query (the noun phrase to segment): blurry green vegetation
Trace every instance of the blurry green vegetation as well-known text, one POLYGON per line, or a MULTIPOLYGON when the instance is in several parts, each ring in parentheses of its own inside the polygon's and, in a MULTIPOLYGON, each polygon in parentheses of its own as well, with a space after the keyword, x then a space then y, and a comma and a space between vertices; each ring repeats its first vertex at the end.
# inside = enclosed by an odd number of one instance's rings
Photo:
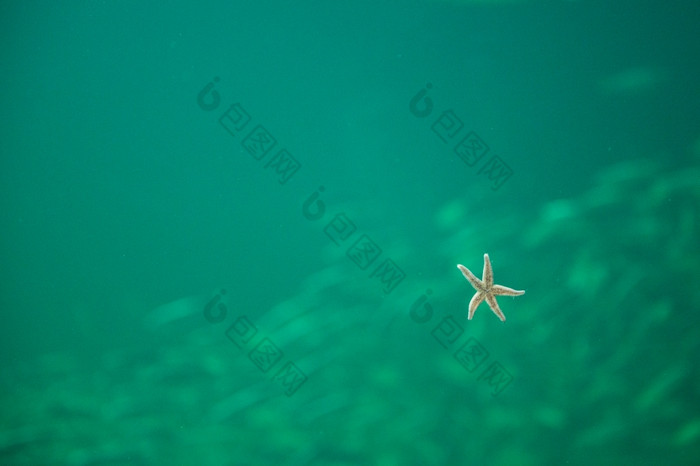
MULTIPOLYGON (((164 346, 116 350, 89 363, 69 354, 53 354, 3 370, 0 453, 3 464, 322 464, 326 465, 489 464, 499 465, 582 464, 692 464, 700 455, 700 411, 696 402, 700 383, 695 359, 700 352, 700 334, 697 330, 700 290, 694 283, 699 275, 700 169, 668 170, 656 162, 638 160, 605 169, 590 189, 578 198, 558 200, 544 206, 538 218, 479 219, 466 201, 456 200, 436 215, 436 227, 444 236, 428 246, 450 261, 459 245, 478 263, 482 250, 469 251, 469 239, 489 235, 496 282, 527 289, 520 301, 502 300, 508 322, 502 325, 485 307, 467 324, 465 308, 472 291, 452 266, 432 269, 409 284, 417 293, 384 298, 367 296, 365 283, 342 257, 331 258, 334 265, 307 279, 298 295, 254 319, 310 377, 297 393, 289 397, 224 337, 224 326, 199 325, 164 346), (514 376, 514 383, 497 398, 429 335, 435 321, 419 325, 408 318, 409 305, 427 286, 434 290, 431 302, 438 317, 452 313, 514 376)), ((392 255, 397 261, 416 269, 422 259, 403 248, 392 255)))

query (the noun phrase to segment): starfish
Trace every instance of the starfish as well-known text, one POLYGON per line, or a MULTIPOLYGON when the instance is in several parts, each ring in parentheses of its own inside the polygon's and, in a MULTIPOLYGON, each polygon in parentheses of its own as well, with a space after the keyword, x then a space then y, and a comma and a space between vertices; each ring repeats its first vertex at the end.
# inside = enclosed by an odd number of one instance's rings
POLYGON ((498 305, 495 296, 503 295, 508 296, 517 296, 522 295, 526 292, 522 290, 518 291, 501 285, 494 285, 492 268, 488 254, 484 254, 484 264, 482 280, 480 280, 468 269, 462 265, 458 264, 457 266, 466 278, 477 291, 469 303, 468 320, 472 319, 476 309, 482 301, 486 301, 493 312, 498 316, 501 321, 507 320, 498 305))

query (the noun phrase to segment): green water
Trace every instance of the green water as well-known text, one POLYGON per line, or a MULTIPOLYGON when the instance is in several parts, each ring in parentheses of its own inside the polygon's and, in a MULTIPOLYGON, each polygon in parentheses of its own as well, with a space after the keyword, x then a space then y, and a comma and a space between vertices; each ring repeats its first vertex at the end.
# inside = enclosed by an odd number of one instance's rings
POLYGON ((700 45, 696 3, 491 1, 175 3, 171 2, 5 2, 0 7, 3 117, 0 141, 0 464, 17 465, 267 465, 692 465, 700 459, 699 352, 700 268, 700 45), (504 323, 483 302, 468 321, 468 304, 475 291, 455 266, 461 263, 481 279, 485 252, 490 256, 495 284, 526 291, 521 297, 498 296, 504 323))

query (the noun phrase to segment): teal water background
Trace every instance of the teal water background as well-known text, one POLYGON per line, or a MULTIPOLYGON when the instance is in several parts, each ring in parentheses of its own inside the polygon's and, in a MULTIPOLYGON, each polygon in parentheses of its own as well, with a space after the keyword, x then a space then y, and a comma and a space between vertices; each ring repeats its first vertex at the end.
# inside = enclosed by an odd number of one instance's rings
POLYGON ((698 291, 700 214, 700 77, 696 2, 436 2, 276 2, 141 3, 137 2, 6 2, 1 6, 3 119, 0 158, 0 359, 0 464, 397 464, 539 465, 544 464, 695 464, 700 455, 698 291), (491 257, 496 283, 527 291, 521 298, 499 297, 503 323, 482 303, 472 321, 465 318, 473 290, 455 267, 460 262, 480 276, 485 252, 491 257), (252 149, 248 136, 262 129, 274 142, 252 149))

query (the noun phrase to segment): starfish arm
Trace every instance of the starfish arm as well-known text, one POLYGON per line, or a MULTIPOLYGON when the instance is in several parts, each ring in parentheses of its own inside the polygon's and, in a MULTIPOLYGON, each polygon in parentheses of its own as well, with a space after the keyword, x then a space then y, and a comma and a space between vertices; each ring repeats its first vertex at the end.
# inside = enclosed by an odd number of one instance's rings
POLYGON ((484 285, 488 290, 493 284, 493 273, 492 268, 488 254, 484 254, 484 265, 482 279, 484 285))
POLYGON ((515 290, 504 286, 498 285, 493 285, 491 289, 492 295, 518 296, 522 295, 526 292, 523 290, 515 290))
POLYGON ((506 319, 504 315, 500 309, 497 302, 495 298, 492 294, 490 294, 486 296, 486 300, 492 311, 498 316, 501 321, 505 321, 506 319))
POLYGON ((491 263, 488 254, 484 254, 484 263, 482 279, 477 278, 471 271, 459 263, 457 266, 464 276, 477 291, 471 299, 468 308, 468 320, 471 320, 478 306, 485 300, 491 309, 501 321, 505 321, 506 319, 496 300, 496 296, 504 295, 505 296, 520 296, 526 292, 523 290, 517 290, 499 285, 494 285, 493 273, 491 263))
POLYGON ((472 298, 469 304, 468 319, 469 320, 471 320, 474 314, 477 307, 479 306, 486 296, 483 292, 477 292, 472 298))
POLYGON ((457 266, 464 276, 471 284, 475 289, 480 290, 484 289, 484 286, 481 280, 480 280, 468 269, 464 265, 458 264, 457 266))

